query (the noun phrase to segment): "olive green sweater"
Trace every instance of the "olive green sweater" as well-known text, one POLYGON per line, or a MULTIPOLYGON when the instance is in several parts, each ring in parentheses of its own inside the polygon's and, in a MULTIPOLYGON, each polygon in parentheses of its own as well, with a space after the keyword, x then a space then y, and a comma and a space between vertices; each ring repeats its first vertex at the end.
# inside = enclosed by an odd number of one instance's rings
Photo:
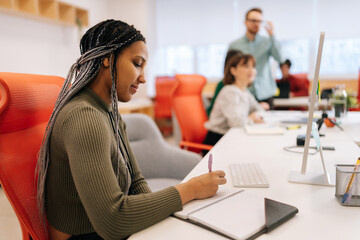
POLYGON ((125 124, 120 118, 119 129, 121 134, 125 140, 126 146, 129 151, 132 176, 129 194, 125 195, 121 189, 125 189, 126 183, 124 175, 125 167, 123 162, 120 163, 120 177, 116 178, 117 154, 117 145, 111 124, 109 114, 112 108, 89 88, 85 88, 66 105, 62 109, 57 117, 51 136, 50 147, 50 159, 46 184, 46 212, 49 223, 55 228, 63 232, 74 235, 96 232, 104 239, 121 239, 160 221, 173 213, 182 209, 181 198, 175 187, 170 187, 160 191, 152 193, 142 175, 130 147, 125 130, 125 124))

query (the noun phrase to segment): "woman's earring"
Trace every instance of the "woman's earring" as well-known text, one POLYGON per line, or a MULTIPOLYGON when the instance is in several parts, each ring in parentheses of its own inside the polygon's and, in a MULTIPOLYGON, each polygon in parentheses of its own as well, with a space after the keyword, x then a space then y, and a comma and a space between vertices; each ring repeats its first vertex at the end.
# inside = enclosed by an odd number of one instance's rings
POLYGON ((109 68, 110 64, 109 58, 104 58, 102 61, 103 66, 107 68, 108 66, 109 68))

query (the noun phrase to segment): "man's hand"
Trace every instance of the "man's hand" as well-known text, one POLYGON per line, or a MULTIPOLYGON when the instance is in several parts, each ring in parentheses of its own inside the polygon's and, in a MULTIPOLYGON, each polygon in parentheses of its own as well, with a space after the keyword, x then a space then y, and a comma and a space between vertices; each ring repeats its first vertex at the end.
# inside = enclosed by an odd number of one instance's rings
POLYGON ((267 21, 265 26, 265 30, 267 31, 270 36, 274 35, 273 34, 273 26, 272 22, 268 21, 267 21))

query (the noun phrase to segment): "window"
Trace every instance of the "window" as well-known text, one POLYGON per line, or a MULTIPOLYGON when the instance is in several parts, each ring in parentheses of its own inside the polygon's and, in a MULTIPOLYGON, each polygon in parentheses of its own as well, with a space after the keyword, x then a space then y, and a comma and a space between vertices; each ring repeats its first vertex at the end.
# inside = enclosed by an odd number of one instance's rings
MULTIPOLYGON (((165 66, 165 74, 172 75, 176 73, 191 74, 195 73, 203 75, 208 78, 213 79, 220 79, 223 75, 224 61, 228 45, 226 44, 210 44, 195 47, 189 46, 173 46, 163 48, 166 57, 165 66)), ((326 39, 324 45, 321 67, 321 74, 356 74, 360 66, 360 39, 326 39)), ((295 40, 287 40, 281 41, 282 50, 285 58, 291 59, 292 64, 291 69, 291 73, 308 73, 314 68, 313 64, 310 60, 316 58, 317 50, 312 50, 310 39, 297 39, 295 40)), ((273 61, 273 67, 275 70, 277 79, 281 77, 281 73, 277 62, 273 61)), ((314 44, 317 48, 318 41, 314 44)))
POLYGON ((283 53, 285 58, 290 60, 292 63, 291 69, 291 73, 295 74, 298 73, 305 73, 309 71, 309 57, 310 43, 309 39, 296 39, 298 40, 293 40, 281 41, 281 45, 283 53))
POLYGON ((195 63, 194 56, 194 51, 192 47, 190 46, 177 46, 173 47, 166 47, 165 50, 165 62, 164 60, 165 68, 165 74, 168 75, 173 75, 177 73, 187 74, 191 74, 194 73, 195 66, 194 63, 195 63))
POLYGON ((196 67, 197 65, 196 71, 197 73, 205 76, 208 78, 220 78, 223 76, 224 62, 228 45, 226 44, 211 44, 213 45, 209 45, 201 46, 196 48, 196 67))
MULTIPOLYGON (((293 74, 302 73, 308 73, 309 71, 309 66, 310 40, 308 39, 299 39, 295 40, 290 40, 280 41, 281 46, 283 54, 285 59, 289 59, 292 63, 290 72, 293 74)), ((276 76, 277 79, 280 79, 282 76, 279 66, 280 65, 276 62, 273 67, 275 68, 276 76)))
POLYGON ((321 71, 322 74, 356 74, 360 67, 360 39, 359 38, 355 39, 325 39, 323 53, 321 71))

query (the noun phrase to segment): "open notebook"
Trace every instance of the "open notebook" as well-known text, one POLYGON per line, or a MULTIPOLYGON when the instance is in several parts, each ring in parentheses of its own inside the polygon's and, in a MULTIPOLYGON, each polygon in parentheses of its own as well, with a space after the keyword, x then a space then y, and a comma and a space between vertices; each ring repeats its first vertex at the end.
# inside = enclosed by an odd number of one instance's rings
POLYGON ((238 189, 220 189, 216 195, 212 198, 193 201, 185 205, 182 211, 176 212, 174 215, 179 218, 211 230, 232 239, 243 239, 254 238, 275 228, 279 225, 292 217, 298 212, 297 208, 292 206, 261 197, 238 189))

